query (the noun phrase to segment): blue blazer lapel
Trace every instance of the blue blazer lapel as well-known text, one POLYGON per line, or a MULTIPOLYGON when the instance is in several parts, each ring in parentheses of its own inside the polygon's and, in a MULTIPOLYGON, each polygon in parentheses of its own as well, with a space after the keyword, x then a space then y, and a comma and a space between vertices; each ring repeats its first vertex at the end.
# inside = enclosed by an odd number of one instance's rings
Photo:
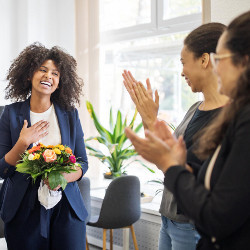
MULTIPOLYGON (((27 120, 28 124, 28 128, 29 127, 31 126, 30 113, 30 98, 29 98, 23 102, 21 106, 20 110, 18 110, 17 115, 17 119, 19 124, 18 124, 20 128, 20 132, 22 128, 24 123, 24 120, 27 120)), ((33 144, 32 144, 27 148, 29 149, 31 148, 33 144)), ((17 138, 18 140, 19 135, 18 133, 17 138)))
POLYGON ((70 130, 69 125, 69 121, 67 116, 67 112, 61 109, 60 106, 55 103, 54 102, 54 106, 58 121, 60 129, 62 142, 63 145, 68 145, 68 147, 70 142, 69 133, 70 130))
POLYGON ((22 128, 23 126, 24 119, 25 120, 29 121, 28 122, 28 126, 31 126, 30 115, 30 98, 29 98, 25 101, 24 101, 20 109, 17 113, 17 117, 19 121, 19 124, 22 128))

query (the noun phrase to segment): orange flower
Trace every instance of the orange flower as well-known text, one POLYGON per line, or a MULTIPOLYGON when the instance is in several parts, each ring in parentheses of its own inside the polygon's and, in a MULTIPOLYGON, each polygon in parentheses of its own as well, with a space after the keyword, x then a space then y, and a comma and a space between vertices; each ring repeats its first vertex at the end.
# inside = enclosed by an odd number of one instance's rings
POLYGON ((47 149, 46 149, 43 154, 43 155, 45 162, 53 162, 57 159, 57 155, 56 154, 53 150, 47 149))
POLYGON ((41 148, 40 144, 39 146, 35 146, 28 150, 29 155, 30 154, 36 151, 39 151, 41 148))
POLYGON ((68 147, 66 147, 65 150, 65 152, 72 155, 72 150, 68 147))

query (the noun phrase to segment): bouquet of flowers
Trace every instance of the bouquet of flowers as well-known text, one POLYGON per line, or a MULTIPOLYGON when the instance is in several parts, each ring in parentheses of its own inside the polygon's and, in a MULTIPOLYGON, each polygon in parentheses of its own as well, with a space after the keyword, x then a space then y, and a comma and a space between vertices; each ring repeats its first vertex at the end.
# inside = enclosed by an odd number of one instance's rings
POLYGON ((76 171, 76 166, 82 167, 76 161, 76 157, 72 154, 72 150, 68 147, 63 145, 57 145, 53 146, 53 145, 46 146, 40 143, 36 146, 34 146, 30 149, 25 151, 20 162, 16 166, 16 171, 26 174, 30 174, 30 175, 35 183, 37 176, 42 176, 42 179, 48 179, 51 190, 55 188, 59 185, 61 185, 62 189, 65 189, 67 182, 62 173, 64 172, 68 173, 76 171))

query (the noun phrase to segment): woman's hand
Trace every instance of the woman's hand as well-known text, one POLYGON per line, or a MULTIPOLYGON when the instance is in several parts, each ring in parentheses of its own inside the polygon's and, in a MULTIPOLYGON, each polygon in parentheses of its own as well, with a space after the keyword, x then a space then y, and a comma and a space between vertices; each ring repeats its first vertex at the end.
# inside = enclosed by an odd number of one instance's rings
POLYGON ((126 135, 131 141, 134 146, 136 151, 144 158, 149 161, 153 163, 161 170, 165 173, 170 166, 177 165, 185 165, 186 159, 186 150, 184 140, 180 136, 178 140, 172 135, 164 121, 157 121, 155 125, 155 133, 147 130, 145 132, 146 138, 144 139, 137 136, 131 129, 127 128, 125 130, 126 135), (160 137, 159 135, 164 135, 160 137))
POLYGON ((28 124, 27 120, 24 120, 24 124, 19 137, 18 141, 22 143, 28 147, 29 145, 38 141, 42 138, 46 136, 48 133, 48 131, 46 131, 49 126, 49 123, 46 121, 41 120, 36 123, 30 127, 28 129, 28 124))
POLYGON ((49 127, 49 123, 46 121, 40 121, 28 128, 28 124, 27 120, 24 120, 24 124, 19 136, 18 140, 11 150, 5 155, 5 161, 9 164, 13 166, 15 166, 17 163, 21 158, 20 154, 23 154, 30 144, 38 141, 49 133, 45 130, 49 127))
POLYGON ((151 87, 151 85, 149 79, 146 80, 147 88, 146 90, 145 88, 141 82, 137 82, 134 78, 130 71, 128 71, 124 70, 123 76, 124 80, 123 82, 133 102, 134 102, 139 113, 141 115, 144 127, 145 128, 151 130, 153 132, 155 120, 156 122, 159 106, 159 96, 157 90, 155 92, 155 102, 153 99, 153 93, 151 87))

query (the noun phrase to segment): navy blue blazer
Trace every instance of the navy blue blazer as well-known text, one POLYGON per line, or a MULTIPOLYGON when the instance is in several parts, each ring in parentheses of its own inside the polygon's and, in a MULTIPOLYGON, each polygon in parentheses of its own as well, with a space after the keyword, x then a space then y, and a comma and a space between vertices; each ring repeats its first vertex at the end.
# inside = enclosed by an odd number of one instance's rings
MULTIPOLYGON (((15 166, 12 166, 6 163, 5 158, 6 153, 10 151, 17 141, 25 119, 28 121, 29 126, 31 126, 30 119, 30 99, 23 102, 19 102, 6 106, 0 118, 0 177, 4 179, 4 181, 0 195, 0 213, 3 220, 6 223, 12 220, 16 213, 19 207, 30 182, 32 178, 26 178, 28 176, 15 171, 15 166)), ((76 157, 79 158, 79 162, 82 167, 83 175, 85 174, 88 168, 88 164, 84 141, 84 136, 80 122, 78 112, 76 109, 69 111, 65 111, 59 107, 55 102, 54 105, 55 111, 57 116, 61 134, 62 144, 69 146, 76 157)), ((72 208, 80 220, 84 221, 87 217, 87 213, 77 182, 68 183, 64 191, 67 198, 72 208)), ((28 147, 31 148, 32 144, 28 147)))

